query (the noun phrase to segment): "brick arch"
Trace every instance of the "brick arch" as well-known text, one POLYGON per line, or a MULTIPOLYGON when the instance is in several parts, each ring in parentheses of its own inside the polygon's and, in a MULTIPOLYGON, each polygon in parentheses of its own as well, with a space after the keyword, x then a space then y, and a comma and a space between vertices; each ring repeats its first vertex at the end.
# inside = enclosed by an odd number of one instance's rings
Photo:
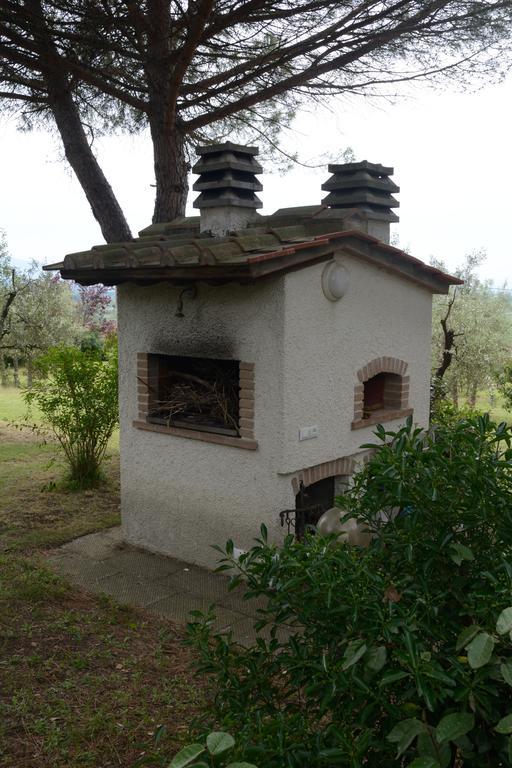
POLYGON ((406 373, 408 367, 408 363, 397 358, 389 357, 380 357, 373 360, 357 371, 357 377, 359 382, 363 383, 379 373, 391 373, 399 375, 403 377, 406 373))
POLYGON ((335 476, 340 476, 351 475, 355 472, 356 461, 351 457, 345 457, 331 461, 322 463, 299 471, 296 477, 292 478, 292 486, 295 496, 299 492, 301 481, 305 487, 325 479, 335 476))
MULTIPOLYGON (((391 373, 394 379, 388 384, 387 403, 384 410, 403 416, 408 409, 409 393, 409 378, 406 374, 408 367, 408 363, 398 358, 383 356, 371 361, 357 371, 358 382, 354 388, 354 421, 351 428, 357 428, 364 425, 363 413, 364 397, 364 384, 375 376, 381 373, 391 373)), ((376 420, 372 419, 372 423, 376 420)))

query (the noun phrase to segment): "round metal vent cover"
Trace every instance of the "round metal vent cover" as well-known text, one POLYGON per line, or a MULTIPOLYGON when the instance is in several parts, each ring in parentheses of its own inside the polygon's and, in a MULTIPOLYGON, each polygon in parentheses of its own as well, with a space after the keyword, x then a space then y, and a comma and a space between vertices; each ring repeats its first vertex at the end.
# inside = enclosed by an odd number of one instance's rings
POLYGON ((342 298, 345 294, 349 286, 350 278, 348 270, 336 260, 332 260, 326 264, 322 274, 322 290, 327 299, 331 301, 336 301, 342 298))

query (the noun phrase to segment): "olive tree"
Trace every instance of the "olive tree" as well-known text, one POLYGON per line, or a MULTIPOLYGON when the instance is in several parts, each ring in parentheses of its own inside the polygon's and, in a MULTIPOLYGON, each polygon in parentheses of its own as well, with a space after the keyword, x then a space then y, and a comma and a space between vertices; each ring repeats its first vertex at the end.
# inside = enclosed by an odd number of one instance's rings
POLYGON ((474 407, 478 391, 492 386, 509 358, 512 345, 512 307, 508 294, 496 289, 492 282, 479 280, 476 269, 485 259, 485 253, 478 251, 468 255, 464 264, 455 273, 464 280, 464 285, 452 287, 448 295, 435 297, 433 308, 433 378, 435 391, 448 393, 456 403, 459 395, 465 395, 474 407))

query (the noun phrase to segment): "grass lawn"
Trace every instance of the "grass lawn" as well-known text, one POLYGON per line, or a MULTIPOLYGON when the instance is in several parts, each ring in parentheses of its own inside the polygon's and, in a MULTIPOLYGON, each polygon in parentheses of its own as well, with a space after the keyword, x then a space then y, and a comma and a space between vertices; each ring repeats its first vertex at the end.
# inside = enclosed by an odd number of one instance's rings
MULTIPOLYGON (((22 396, 22 389, 12 386, 4 387, 0 386, 0 424, 4 421, 4 426, 7 424, 18 425, 24 422, 31 424, 39 424, 41 420, 41 412, 35 407, 31 407, 29 412, 22 396)), ((113 434, 109 442, 109 450, 114 452, 119 450, 119 433, 117 429, 113 434)))
MULTIPOLYGON (((0 421, 9 422, 22 422, 27 411, 27 407, 24 402, 19 388, 10 387, 0 387, 0 421)), ((38 421, 38 413, 32 414, 34 421, 38 421)))
POLYGON ((488 411, 493 419, 499 423, 500 422, 505 421, 509 423, 512 421, 512 414, 505 408, 502 396, 497 392, 491 402, 488 392, 480 392, 477 397, 476 403, 476 407, 480 410, 487 412, 488 411))
MULTIPOLYGON (((60 484, 64 468, 53 445, 40 445, 31 433, 17 431, 0 422, 0 767, 5 768, 101 768, 134 766, 142 756, 171 756, 185 739, 189 722, 199 708, 203 694, 202 684, 190 675, 191 651, 183 646, 183 633, 167 621, 82 592, 54 574, 45 564, 46 549, 82 534, 118 524, 118 458, 115 450, 107 463, 108 482, 100 491, 66 492, 60 484), (160 724, 167 727, 157 745, 153 735, 160 724)), ((18 393, 0 389, 0 418, 16 419, 21 410, 18 393)))

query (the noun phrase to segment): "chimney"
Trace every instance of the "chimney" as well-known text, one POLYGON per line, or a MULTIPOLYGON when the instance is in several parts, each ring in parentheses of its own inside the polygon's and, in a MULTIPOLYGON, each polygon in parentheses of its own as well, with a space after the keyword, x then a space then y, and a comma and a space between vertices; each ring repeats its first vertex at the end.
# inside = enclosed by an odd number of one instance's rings
POLYGON ((257 147, 238 145, 228 141, 221 144, 198 147, 196 151, 200 158, 193 168, 193 172, 199 174, 199 178, 193 185, 193 189, 201 193, 192 205, 200 210, 200 231, 218 237, 223 237, 236 230, 242 229, 258 217, 256 209, 261 208, 262 203, 254 192, 262 190, 262 185, 255 176, 262 173, 262 168, 255 158, 259 151, 257 147))
POLYGON ((334 209, 350 209, 354 226, 387 243, 390 241, 390 222, 397 222, 400 218, 390 209, 399 207, 398 201, 391 194, 399 191, 399 187, 389 178, 393 174, 394 168, 372 163, 365 160, 341 165, 331 164, 327 168, 333 175, 322 185, 322 189, 330 193, 321 202, 334 209))

